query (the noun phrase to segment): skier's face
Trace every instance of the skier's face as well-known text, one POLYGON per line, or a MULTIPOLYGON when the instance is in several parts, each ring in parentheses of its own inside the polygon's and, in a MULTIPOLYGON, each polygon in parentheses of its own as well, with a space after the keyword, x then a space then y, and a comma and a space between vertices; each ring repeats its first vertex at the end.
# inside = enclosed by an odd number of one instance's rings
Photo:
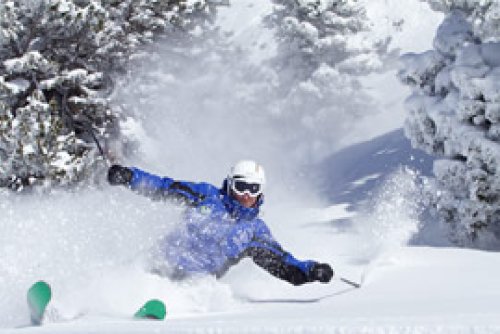
POLYGON ((234 192, 232 192, 232 196, 243 206, 247 208, 251 208, 252 207, 256 204, 257 200, 258 197, 253 197, 251 196, 247 193, 245 193, 241 195, 237 194, 234 192))

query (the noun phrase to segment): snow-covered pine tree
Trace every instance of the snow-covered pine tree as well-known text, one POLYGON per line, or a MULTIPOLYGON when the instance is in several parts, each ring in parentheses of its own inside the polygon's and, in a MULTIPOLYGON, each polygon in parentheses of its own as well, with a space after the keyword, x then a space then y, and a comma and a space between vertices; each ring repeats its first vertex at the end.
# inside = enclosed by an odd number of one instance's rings
POLYGON ((409 54, 402 57, 402 67, 399 75, 403 82, 411 86, 414 91, 407 101, 409 115, 405 126, 407 135, 414 146, 442 158, 434 163, 435 179, 431 183, 430 199, 440 218, 449 228, 452 240, 462 245, 485 247, 498 246, 500 235, 500 43, 500 2, 493 0, 461 0, 457 1, 443 0, 428 0, 433 9, 443 11, 446 15, 435 36, 433 49, 420 54, 409 54))
POLYGON ((277 55, 273 60, 281 75, 288 75, 292 81, 303 81, 307 79, 323 64, 333 67, 339 67, 343 70, 355 72, 367 67, 355 62, 356 56, 366 56, 366 52, 374 50, 363 49, 358 45, 349 44, 349 40, 359 33, 368 29, 368 21, 365 11, 356 1, 348 0, 303 0, 299 1, 273 0, 275 10, 265 19, 269 27, 273 28, 278 45, 277 55))
POLYGON ((113 89, 116 74, 126 74, 128 62, 139 52, 141 47, 174 30, 192 31, 201 29, 214 17, 216 5, 209 1, 163 0, 34 0, 28 1, 6 0, 0 6, 0 185, 16 189, 35 184, 71 184, 88 178, 99 159, 99 153, 96 148, 95 137, 104 144, 118 135, 118 116, 110 107, 108 98, 113 89))
POLYGON ((336 132, 354 119, 366 114, 373 106, 356 76, 381 67, 381 54, 385 53, 389 42, 389 38, 373 43, 362 37, 369 28, 369 22, 364 8, 355 0, 273 0, 274 6, 273 12, 265 18, 265 24, 273 30, 277 44, 276 56, 272 58, 271 64, 276 73, 276 85, 280 103, 276 107, 276 114, 285 113, 296 117, 287 116, 288 120, 294 119, 303 125, 304 133, 288 134, 297 136, 297 142, 307 142, 307 133, 321 134, 326 141, 304 148, 305 152, 312 152, 312 158, 320 158, 314 156, 314 151, 325 151, 323 145, 332 145, 336 132), (326 121, 332 113, 338 115, 338 124, 330 124, 326 121))

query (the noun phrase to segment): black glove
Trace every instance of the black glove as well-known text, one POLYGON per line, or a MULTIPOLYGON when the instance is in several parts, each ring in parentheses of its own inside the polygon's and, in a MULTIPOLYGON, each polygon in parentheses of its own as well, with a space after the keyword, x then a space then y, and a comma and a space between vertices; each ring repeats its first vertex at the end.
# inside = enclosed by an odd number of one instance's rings
POLYGON ((312 281, 318 281, 324 283, 329 283, 332 278, 334 274, 334 272, 329 264, 323 263, 317 263, 312 266, 312 267, 309 273, 309 279, 312 281))
POLYGON ((131 182, 133 175, 133 171, 129 168, 118 165, 113 165, 109 168, 108 173, 108 182, 112 185, 127 185, 131 182))

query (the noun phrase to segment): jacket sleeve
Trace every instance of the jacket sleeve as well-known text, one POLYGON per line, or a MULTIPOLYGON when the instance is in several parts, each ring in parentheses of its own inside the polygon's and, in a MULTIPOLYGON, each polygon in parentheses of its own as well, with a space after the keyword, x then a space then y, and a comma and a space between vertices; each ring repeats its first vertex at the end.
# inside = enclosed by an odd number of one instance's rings
POLYGON ((133 176, 129 185, 132 190, 152 198, 155 199, 169 199, 176 200, 191 205, 195 205, 200 202, 208 196, 218 192, 218 189, 211 185, 206 183, 196 183, 185 181, 177 181, 168 177, 162 177, 151 174, 136 168, 132 168, 133 176))
POLYGON ((309 275, 312 267, 316 262, 308 260, 304 261, 298 260, 291 254, 283 250, 279 243, 275 241, 266 225, 262 221, 262 224, 256 232, 253 239, 247 246, 242 255, 250 257, 257 265, 264 269, 277 278, 284 280, 294 285, 301 285, 305 283, 311 282, 309 275))

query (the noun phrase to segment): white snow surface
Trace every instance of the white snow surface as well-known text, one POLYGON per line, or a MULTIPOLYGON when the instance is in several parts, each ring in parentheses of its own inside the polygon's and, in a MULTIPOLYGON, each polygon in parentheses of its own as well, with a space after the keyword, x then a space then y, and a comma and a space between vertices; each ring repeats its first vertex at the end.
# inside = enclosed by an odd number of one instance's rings
MULTIPOLYGON (((165 224, 161 206, 154 205, 152 215, 147 201, 138 200, 138 206, 113 219, 121 202, 134 195, 121 192, 117 195, 111 191, 86 193, 84 200, 94 208, 101 206, 100 214, 79 211, 68 222, 75 226, 65 230, 75 232, 80 220, 89 228, 99 229, 97 234, 106 242, 74 243, 71 258, 56 253, 64 248, 64 239, 70 237, 56 231, 65 229, 62 218, 59 225, 41 219, 24 220, 31 234, 41 222, 43 227, 53 226, 52 239, 38 242, 61 243, 49 246, 25 245, 47 251, 34 259, 28 248, 9 256, 14 262, 11 269, 23 270, 35 261, 38 265, 24 275, 21 282, 2 282, 13 289, 4 292, 2 311, 10 320, 2 319, 2 333, 327 333, 500 333, 500 294, 496 274, 500 265, 500 256, 496 253, 446 247, 408 246, 408 240, 417 231, 418 221, 412 215, 411 200, 403 187, 396 186, 389 191, 398 200, 380 202, 376 215, 355 218, 348 229, 336 229, 335 218, 346 218, 343 205, 326 208, 323 212, 332 214, 328 223, 322 216, 315 222, 304 215, 301 208, 283 206, 274 208, 272 228, 285 246, 299 256, 319 259, 332 263, 338 275, 363 284, 362 288, 356 289, 338 280, 326 285, 316 284, 294 287, 272 278, 247 260, 231 270, 221 281, 204 277, 175 283, 143 271, 140 266, 129 263, 118 265, 116 257, 128 258, 136 250, 129 246, 148 239, 149 231, 165 224), (28 323, 24 294, 29 282, 42 273, 53 283, 55 305, 60 308, 62 319, 39 327, 21 327, 28 323), (167 305, 168 315, 165 321, 136 321, 129 319, 136 307, 149 298, 162 298, 167 305), (106 244, 113 264, 100 257, 103 251, 93 247, 106 244), (135 223, 143 215, 158 221, 135 223), (111 202, 113 210, 104 214, 103 208, 111 202), (99 216, 106 224, 95 224, 99 216), (50 264, 42 264, 41 259, 50 259, 50 264), (122 235, 123 228, 129 230, 130 234, 122 235)), ((49 200, 69 205, 72 195, 65 194, 49 200)), ((412 174, 401 173, 396 184, 412 183, 412 174)), ((22 205, 33 213, 38 204, 22 205)), ((26 236, 22 237, 36 243, 37 238, 26 236)), ((16 231, 11 231, 11 237, 16 237, 16 231)), ((49 213, 52 218, 61 218, 49 213)))
MULTIPOLYGON (((337 189, 366 186, 374 178, 386 180, 371 191, 370 204, 354 212, 350 202, 333 203, 311 187, 308 171, 287 165, 286 145, 272 140, 272 129, 261 129, 249 121, 247 131, 242 134, 238 125, 250 118, 236 115, 236 119, 195 118, 197 114, 188 110, 165 122, 157 115, 144 114, 144 124, 128 121, 129 128, 141 141, 141 162, 128 161, 152 172, 185 179, 220 182, 235 158, 257 157, 267 168, 269 182, 263 216, 278 241, 298 258, 330 262, 336 272, 336 278, 329 284, 316 283, 295 287, 271 277, 247 259, 234 267, 220 281, 210 277, 197 277, 177 283, 147 272, 144 268, 149 259, 150 250, 162 235, 178 223, 181 209, 163 202, 153 202, 120 187, 107 187, 74 192, 20 195, 0 192, 0 315, 0 333, 366 333, 500 333, 500 286, 497 278, 500 273, 500 257, 499 253, 457 248, 449 244, 438 226, 426 235, 417 198, 419 189, 419 164, 405 161, 406 168, 396 169, 370 165, 371 160, 359 161, 359 154, 349 154, 349 145, 344 144, 343 157, 357 157, 317 165, 324 170, 309 172, 327 175, 331 164, 344 171, 363 171, 358 178, 346 180, 346 187, 337 185, 337 189), (51 283, 54 295, 53 306, 59 311, 59 316, 39 327, 29 326, 28 308, 25 302, 27 288, 39 278, 51 283), (165 301, 168 315, 164 321, 138 321, 130 317, 149 298, 159 298, 165 301), (356 289, 341 281, 340 276, 362 284, 362 288, 356 289), (216 148, 227 143, 227 156, 220 155, 216 148), (285 167, 295 172, 282 172, 285 167)), ((372 118, 371 128, 363 133, 346 133, 345 143, 367 140, 362 156, 371 157, 398 151, 397 144, 391 143, 390 152, 383 151, 372 137, 399 127, 393 120, 401 116, 384 114, 372 118)), ((434 19, 432 12, 425 12, 420 1, 411 1, 403 8, 395 1, 379 1, 375 12, 409 14, 422 13, 434 19)), ((391 101, 388 109, 397 114, 405 89, 392 83, 376 91, 381 101, 391 101)), ((266 11, 258 5, 249 6, 250 1, 242 0, 235 7, 242 21, 266 11)), ((235 36, 254 36, 251 23, 242 26, 235 36)), ((435 26, 428 24, 418 32, 432 37, 435 26)), ((413 29, 409 29, 402 41, 409 43, 413 29)), ((400 151, 407 150, 408 143, 401 141, 400 151)), ((192 95, 178 96, 180 103, 192 95)), ((334 182, 343 182, 337 175, 334 182)))

